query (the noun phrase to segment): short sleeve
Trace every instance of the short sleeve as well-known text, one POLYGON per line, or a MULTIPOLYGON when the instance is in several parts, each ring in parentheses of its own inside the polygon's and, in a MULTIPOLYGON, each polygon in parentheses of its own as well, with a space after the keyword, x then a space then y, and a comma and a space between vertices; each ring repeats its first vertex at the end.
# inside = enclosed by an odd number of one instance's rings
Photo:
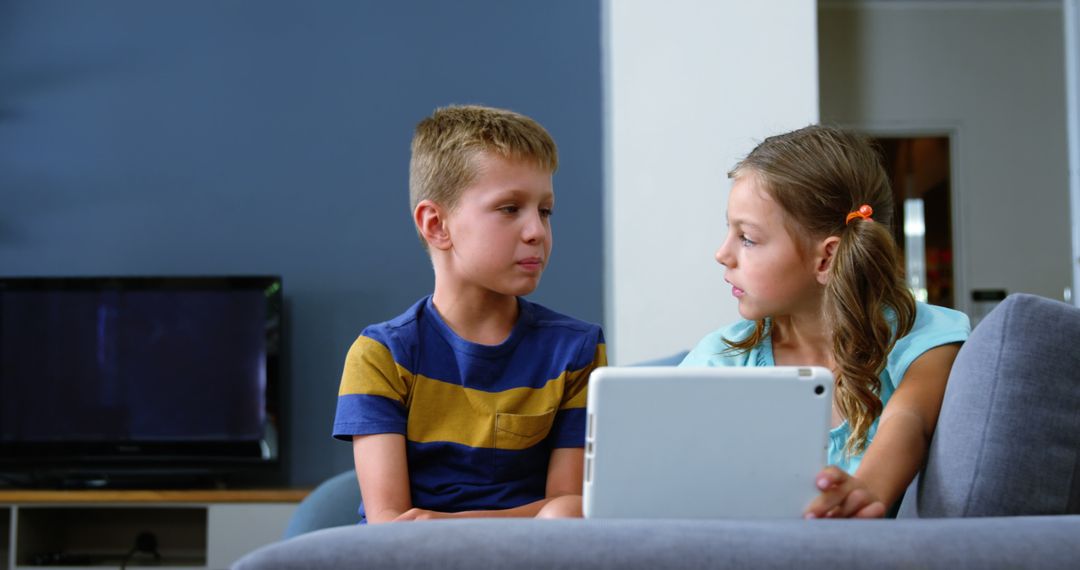
POLYGON ((679 365, 681 367, 717 367, 754 365, 750 352, 733 350, 724 340, 740 340, 745 338, 753 332, 755 325, 753 321, 742 320, 733 324, 708 334, 691 350, 679 365))
POLYGON ((911 363, 928 350, 947 344, 965 342, 970 333, 970 321, 966 314, 955 310, 923 303, 917 303, 915 321, 910 332, 902 338, 898 339, 888 357, 886 365, 889 377, 893 380, 894 388, 899 384, 911 363))
POLYGON ((590 340, 584 344, 579 362, 588 359, 584 366, 566 372, 565 387, 562 400, 556 414, 550 437, 551 447, 555 448, 570 447, 583 447, 585 436, 585 411, 589 378, 594 370, 607 365, 606 348, 602 331, 597 327, 595 336, 591 335, 590 340))
POLYGON ((339 390, 333 433, 334 438, 348 441, 355 435, 365 435, 381 433, 396 433, 405 434, 407 429, 407 410, 405 405, 411 382, 411 376, 404 368, 397 365, 390 350, 386 345, 372 337, 361 335, 354 343, 347 354, 339 390))

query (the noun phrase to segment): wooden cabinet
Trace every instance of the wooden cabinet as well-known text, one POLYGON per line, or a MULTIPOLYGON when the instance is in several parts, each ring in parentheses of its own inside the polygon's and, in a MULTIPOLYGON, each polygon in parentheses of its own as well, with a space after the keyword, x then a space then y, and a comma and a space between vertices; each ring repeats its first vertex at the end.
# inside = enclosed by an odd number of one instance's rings
POLYGON ((307 490, 192 490, 188 491, 0 491, 0 570, 12 570, 48 567, 71 568, 148 567, 163 569, 226 569, 237 559, 253 549, 280 539, 289 519, 307 490))

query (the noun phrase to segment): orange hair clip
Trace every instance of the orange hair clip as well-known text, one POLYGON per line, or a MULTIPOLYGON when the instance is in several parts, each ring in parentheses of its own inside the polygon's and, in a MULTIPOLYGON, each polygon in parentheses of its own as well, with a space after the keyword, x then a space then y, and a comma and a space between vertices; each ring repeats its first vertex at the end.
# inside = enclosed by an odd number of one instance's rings
POLYGON ((845 221, 845 225, 849 224, 854 218, 861 218, 868 221, 873 221, 871 217, 873 213, 873 209, 868 204, 863 204, 855 211, 848 214, 845 221))

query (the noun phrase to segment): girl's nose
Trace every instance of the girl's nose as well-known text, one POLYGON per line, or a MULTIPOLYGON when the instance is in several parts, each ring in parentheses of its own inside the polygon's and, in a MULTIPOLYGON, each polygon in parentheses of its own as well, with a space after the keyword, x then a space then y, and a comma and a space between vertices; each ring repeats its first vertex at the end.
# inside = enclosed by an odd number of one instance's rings
POLYGON ((715 260, 720 264, 726 267, 731 268, 734 259, 728 254, 727 241, 716 250, 714 256, 715 260))

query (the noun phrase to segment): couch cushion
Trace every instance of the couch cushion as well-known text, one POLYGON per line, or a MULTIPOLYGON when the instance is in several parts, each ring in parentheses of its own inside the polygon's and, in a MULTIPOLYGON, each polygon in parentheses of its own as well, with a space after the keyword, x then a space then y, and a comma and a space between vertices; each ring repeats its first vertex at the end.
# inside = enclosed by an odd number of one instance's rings
POLYGON ((356 524, 360 521, 359 506, 362 500, 355 471, 350 469, 324 481, 303 499, 290 519, 284 533, 284 538, 290 538, 301 534, 328 527, 356 524))
POLYGON ((977 326, 957 356, 949 381, 926 467, 904 501, 899 516, 956 517, 1080 513, 1080 308, 1032 295, 1014 294, 1001 303, 977 326))
POLYGON ((237 561, 232 570, 284 570, 354 568, 359 569, 396 568, 440 570, 502 568, 517 570, 562 569, 646 570, 699 568, 752 570, 759 569, 819 568, 833 570, 850 568, 978 570, 1021 568, 1072 568, 1080 557, 1080 516, 1047 516, 963 519, 907 520, 582 520, 479 519, 446 521, 423 521, 325 529, 260 548, 237 561))

